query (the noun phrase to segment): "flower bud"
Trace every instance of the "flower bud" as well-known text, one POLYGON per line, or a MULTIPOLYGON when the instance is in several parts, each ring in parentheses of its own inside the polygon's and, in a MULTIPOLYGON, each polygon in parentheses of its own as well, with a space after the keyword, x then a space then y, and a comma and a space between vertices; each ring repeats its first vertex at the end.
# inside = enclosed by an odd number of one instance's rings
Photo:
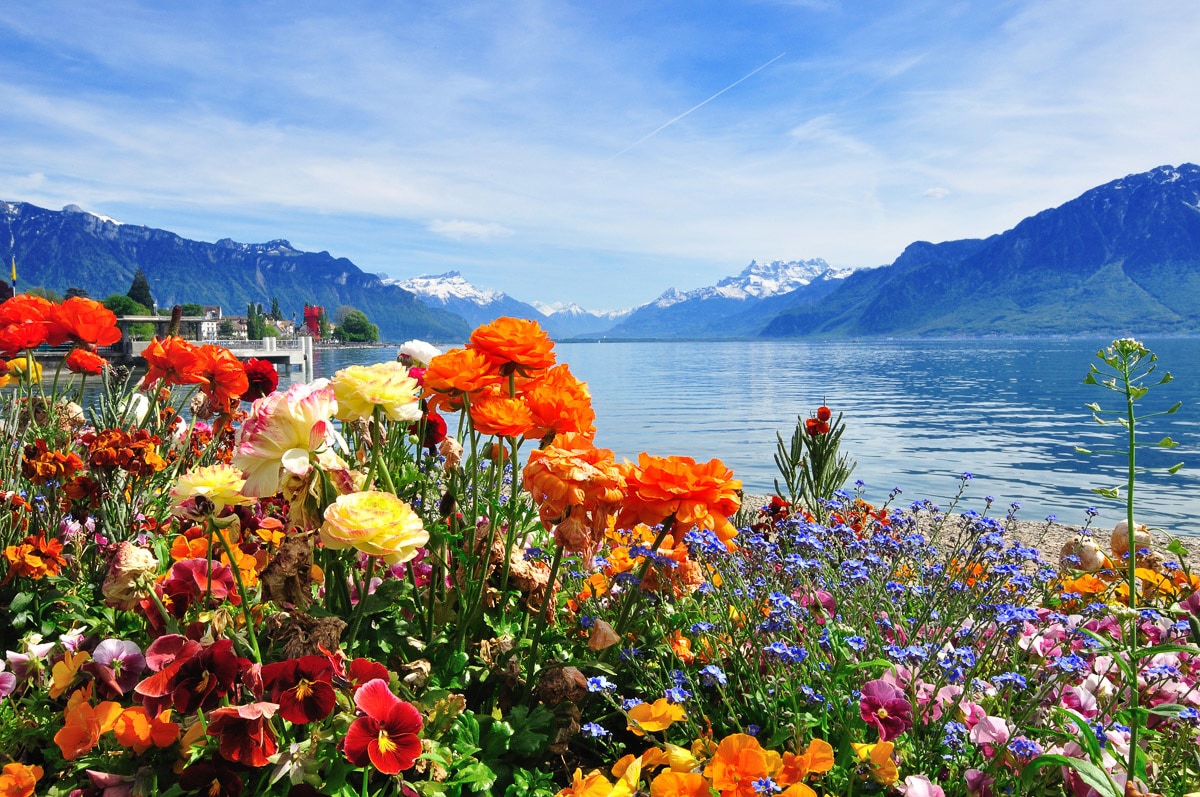
POLYGON ((152 552, 127 541, 116 544, 112 552, 108 572, 102 586, 102 591, 107 605, 125 611, 131 610, 142 600, 149 596, 158 570, 158 562, 152 552))

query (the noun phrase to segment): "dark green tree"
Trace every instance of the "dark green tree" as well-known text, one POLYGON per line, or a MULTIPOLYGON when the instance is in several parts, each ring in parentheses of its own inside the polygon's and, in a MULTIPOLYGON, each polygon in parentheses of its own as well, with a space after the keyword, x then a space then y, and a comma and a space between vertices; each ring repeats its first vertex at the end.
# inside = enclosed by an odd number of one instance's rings
POLYGON ((319 326, 319 340, 325 340, 330 337, 331 327, 327 315, 322 309, 320 313, 318 322, 319 326))
MULTIPOLYGON (((128 295, 114 294, 102 301, 104 306, 118 316, 151 316, 151 309, 133 300, 128 295)), ((153 336, 155 330, 154 325, 148 322, 130 325, 128 334, 131 339, 138 340, 145 340, 153 336)))
POLYGON ((261 304, 257 304, 251 303, 247 309, 247 340, 262 340, 265 335, 266 321, 261 304))
POLYGON ((341 322, 333 333, 335 338, 343 342, 377 342, 379 338, 379 331, 377 326, 371 323, 365 314, 355 309, 350 309, 344 316, 341 322))
POLYGON ((234 334, 234 325, 232 319, 226 317, 219 320, 217 334, 221 339, 228 340, 232 338, 234 334))
POLYGON ((90 298, 89 292, 85 289, 76 287, 68 287, 65 293, 65 299, 76 298, 74 297, 86 298, 90 298))
POLYGON ((185 303, 181 305, 182 314, 185 316, 203 316, 203 307, 197 303, 185 303))
POLYGON ((135 274, 130 288, 126 295, 138 303, 147 308, 147 314, 150 314, 149 308, 152 308, 155 304, 147 279, 141 268, 138 268, 135 274))
POLYGON ((271 302, 271 309, 269 315, 270 318, 275 321, 279 321, 283 320, 282 312, 277 298, 272 297, 271 302))

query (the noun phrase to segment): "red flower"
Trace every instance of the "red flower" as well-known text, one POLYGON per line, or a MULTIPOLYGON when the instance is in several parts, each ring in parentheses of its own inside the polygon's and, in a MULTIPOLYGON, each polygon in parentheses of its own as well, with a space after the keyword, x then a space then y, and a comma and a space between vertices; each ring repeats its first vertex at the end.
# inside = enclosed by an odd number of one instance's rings
POLYGON ((816 416, 819 421, 828 422, 831 418, 832 412, 827 406, 821 405, 816 412, 816 416))
POLYGON ((356 690, 371 680, 380 679, 387 683, 389 679, 389 672, 383 664, 364 658, 356 658, 350 662, 347 678, 352 688, 356 690))
MULTIPOLYGON (((135 692, 143 697, 143 704, 149 714, 154 715, 169 707, 186 716, 200 707, 207 711, 215 707, 221 698, 234 689, 240 672, 250 666, 249 660, 235 655, 231 640, 221 639, 199 650, 185 645, 174 659, 162 669, 135 686, 135 692)), ((156 659, 154 655, 156 646, 172 637, 161 637, 147 651, 147 662, 153 669, 156 659)))
POLYGON ((902 690, 884 680, 878 679, 867 682, 863 685, 860 702, 860 715, 865 722, 876 727, 879 733, 881 742, 887 742, 899 736, 912 726, 912 706, 902 690))
POLYGON ((201 389, 209 398, 214 408, 220 413, 228 414, 234 401, 239 399, 249 387, 247 374, 241 361, 226 348, 210 344, 206 344, 199 349, 197 374, 201 377, 201 389))
POLYGON ((829 433, 830 428, 828 423, 812 416, 805 421, 805 430, 810 437, 815 437, 829 433))
MULTIPOLYGON (((68 299, 55 309, 54 320, 61 329, 66 338, 74 339, 79 344, 93 347, 112 345, 120 340, 121 334, 115 314, 99 302, 85 297, 73 297, 68 299)), ((51 329, 50 338, 56 338, 55 331, 51 329)))
POLYGON ((267 702, 257 702, 248 705, 218 708, 209 713, 208 734, 219 738, 219 753, 227 760, 253 767, 261 767, 269 763, 268 757, 277 753, 277 740, 268 720, 279 710, 278 704, 267 702))
POLYGON ((256 358, 250 358, 244 362, 244 368, 248 381, 248 388, 242 395, 242 400, 252 402, 275 391, 278 387, 279 375, 275 365, 269 361, 256 358))
POLYGON ((354 695, 355 705, 367 715, 356 719, 349 728, 343 742, 344 753, 349 761, 356 766, 365 766, 369 763, 385 774, 394 775, 413 766, 422 749, 418 734, 422 727, 422 719, 418 710, 411 704, 402 700, 390 692, 386 680, 374 679, 363 685, 354 695))
POLYGON ((269 690, 271 700, 279 704, 279 713, 282 718, 294 724, 308 723, 323 719, 331 714, 336 704, 336 695, 332 685, 333 665, 325 656, 312 655, 264 665, 262 669, 262 678, 265 688, 269 690))
MULTIPOLYGON (((447 425, 445 419, 435 410, 430 408, 425 416, 424 433, 422 445, 429 449, 432 454, 438 446, 445 438, 447 433, 447 425)), ((409 433, 416 434, 420 427, 420 423, 415 422, 409 425, 409 433)))
POLYGON ((179 776, 179 784, 186 792, 204 797, 240 797, 243 792, 243 784, 238 774, 220 761, 201 761, 186 768, 179 776))
POLYGON ((171 336, 164 339, 153 338, 142 355, 147 364, 147 372, 141 384, 144 389, 161 380, 167 385, 201 384, 205 382, 204 366, 201 360, 198 347, 177 336, 171 336))
POLYGON ((22 322, 6 324, 0 327, 0 355, 11 358, 24 349, 35 348, 46 341, 46 328, 43 323, 34 321, 22 321, 22 322))
POLYGON ((108 364, 108 360, 85 348, 77 347, 71 351, 65 359, 65 364, 70 372, 93 375, 101 375, 108 364))

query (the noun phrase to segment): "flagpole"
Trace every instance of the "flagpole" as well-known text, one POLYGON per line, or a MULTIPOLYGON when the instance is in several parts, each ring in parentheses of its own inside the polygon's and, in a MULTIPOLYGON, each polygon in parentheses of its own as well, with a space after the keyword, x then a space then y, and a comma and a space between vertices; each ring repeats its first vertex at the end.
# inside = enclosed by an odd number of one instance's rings
POLYGON ((15 253, 12 256, 11 283, 12 295, 17 296, 17 277, 15 253))

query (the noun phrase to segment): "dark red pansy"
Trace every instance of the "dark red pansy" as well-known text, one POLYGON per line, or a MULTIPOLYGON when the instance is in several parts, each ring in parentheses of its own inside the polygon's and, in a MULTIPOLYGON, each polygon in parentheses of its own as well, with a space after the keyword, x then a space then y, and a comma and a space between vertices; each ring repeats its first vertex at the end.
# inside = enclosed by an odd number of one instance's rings
POLYGON ((247 705, 217 708, 208 713, 207 734, 219 739, 219 753, 227 760, 252 767, 261 767, 269 763, 269 757, 277 752, 277 741, 269 721, 279 708, 278 704, 267 702, 258 702, 247 705))
POLYGON ((180 773, 179 784, 187 793, 207 797, 240 797, 243 792, 243 784, 241 778, 224 761, 201 761, 186 768, 180 773))
POLYGON ((385 680, 375 679, 364 684, 354 695, 355 704, 365 715, 357 718, 350 726, 343 741, 343 750, 348 760, 357 767, 372 764, 383 774, 394 775, 413 766, 422 749, 419 733, 423 724, 420 712, 411 704, 392 694, 385 680))
POLYGON ((163 669, 135 686, 135 692, 143 697, 143 704, 148 713, 155 716, 167 707, 184 714, 190 714, 200 707, 206 711, 215 707, 220 699, 235 688, 240 671, 249 666, 249 660, 235 655, 231 640, 223 639, 197 651, 193 650, 191 655, 177 657, 163 669))
POLYGON ((332 685, 333 665, 325 656, 311 655, 265 665, 262 669, 262 678, 265 689, 269 690, 271 700, 279 704, 281 717, 294 724, 303 724, 323 719, 331 714, 336 704, 336 694, 332 685))

